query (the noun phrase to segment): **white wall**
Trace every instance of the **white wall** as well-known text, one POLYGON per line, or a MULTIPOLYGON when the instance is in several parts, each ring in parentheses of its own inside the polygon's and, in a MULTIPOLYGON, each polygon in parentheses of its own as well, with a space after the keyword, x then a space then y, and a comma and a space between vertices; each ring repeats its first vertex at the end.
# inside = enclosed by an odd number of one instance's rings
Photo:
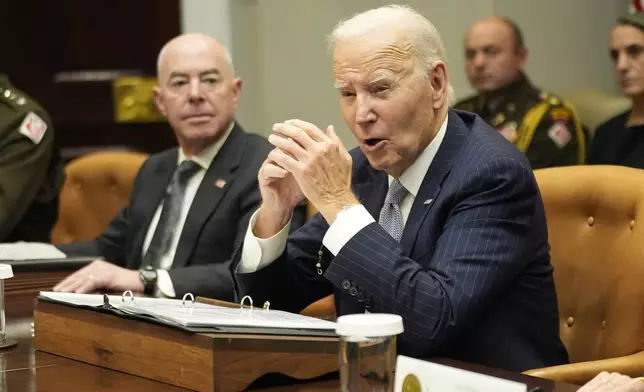
POLYGON ((232 52, 232 29, 230 21, 230 10, 231 6, 229 0, 181 0, 181 27, 183 32, 199 32, 213 35, 232 52))
MULTIPOLYGON (((332 87, 331 60, 326 50, 325 37, 337 22, 357 12, 390 3, 385 0, 182 0, 184 31, 203 31, 215 35, 230 48, 237 72, 244 80, 242 100, 237 117, 247 130, 267 135, 273 123, 291 118, 301 118, 323 127, 332 123, 349 148, 356 144, 341 118, 337 93, 332 87)), ((471 94, 464 70, 463 39, 465 30, 474 20, 493 14, 508 16, 517 22, 523 29, 530 52, 527 73, 538 86, 555 92, 573 88, 591 87, 610 92, 617 92, 608 51, 610 29, 618 15, 626 12, 628 0, 402 0, 397 3, 410 5, 428 17, 441 32, 447 49, 448 67, 457 98, 471 94)))

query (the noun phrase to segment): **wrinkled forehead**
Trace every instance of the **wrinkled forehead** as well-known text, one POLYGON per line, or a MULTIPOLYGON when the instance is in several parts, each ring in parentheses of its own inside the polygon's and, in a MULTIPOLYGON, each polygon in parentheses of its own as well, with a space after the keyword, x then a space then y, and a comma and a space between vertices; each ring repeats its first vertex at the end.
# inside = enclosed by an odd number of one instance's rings
POLYGON ((333 53, 333 71, 336 81, 343 83, 352 82, 361 82, 366 83, 375 78, 402 78, 413 69, 413 48, 410 40, 403 37, 386 34, 376 34, 369 36, 361 36, 341 39, 336 42, 333 53))

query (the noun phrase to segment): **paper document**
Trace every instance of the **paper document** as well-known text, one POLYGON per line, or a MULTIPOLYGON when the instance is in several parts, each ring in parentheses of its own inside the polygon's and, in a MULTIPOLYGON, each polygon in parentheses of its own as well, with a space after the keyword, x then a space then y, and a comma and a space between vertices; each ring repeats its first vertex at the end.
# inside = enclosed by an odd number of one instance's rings
MULTIPOLYGON (((174 299, 163 299, 140 297, 116 296, 108 296, 109 304, 120 311, 130 314, 148 316, 172 323, 187 327, 243 327, 335 331, 335 323, 329 321, 287 312, 275 310, 232 308, 202 303, 195 303, 174 299)), ((40 292, 40 296, 61 302, 82 306, 99 307, 104 304, 104 295, 49 292, 40 292)))
POLYGON ((24 242, 22 243, 10 243, 0 244, 0 260, 28 260, 51 259, 60 259, 66 257, 65 253, 62 252, 53 245, 45 243, 30 242, 24 242))

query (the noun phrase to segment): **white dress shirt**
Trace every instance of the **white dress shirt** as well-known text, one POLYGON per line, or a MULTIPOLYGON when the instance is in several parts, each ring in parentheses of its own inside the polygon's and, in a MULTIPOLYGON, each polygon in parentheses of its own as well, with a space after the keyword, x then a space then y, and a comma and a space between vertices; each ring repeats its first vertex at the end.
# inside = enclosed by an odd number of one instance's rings
MULTIPOLYGON (((172 235, 171 245, 166 253, 162 255, 159 265, 156 295, 158 296, 175 297, 176 295, 172 281, 167 271, 172 267, 173 262, 177 247, 188 212, 200 185, 209 167, 229 135, 234 125, 234 121, 229 127, 225 134, 215 143, 207 147, 197 154, 191 157, 187 157, 181 148, 179 148, 177 166, 186 159, 190 159, 199 165, 200 169, 188 180, 179 217, 172 235)), ((156 210, 149 227, 142 248, 142 259, 147 251, 157 226, 163 206, 163 199, 156 210)))
MULTIPOLYGON (((264 239, 257 238, 253 233, 253 229, 259 210, 252 215, 244 241, 240 263, 238 267, 238 273, 251 273, 267 266, 279 257, 284 252, 289 232, 290 222, 279 232, 270 238, 264 239)), ((425 176, 445 136, 449 116, 446 116, 436 136, 407 170, 398 179, 408 192, 400 204, 400 208, 404 225, 406 223, 415 199, 425 176)), ((323 239, 323 244, 334 256, 338 254, 344 245, 357 233, 375 220, 362 204, 357 204, 341 212, 330 226, 323 239)), ((388 175, 389 185, 393 181, 393 177, 388 175)))

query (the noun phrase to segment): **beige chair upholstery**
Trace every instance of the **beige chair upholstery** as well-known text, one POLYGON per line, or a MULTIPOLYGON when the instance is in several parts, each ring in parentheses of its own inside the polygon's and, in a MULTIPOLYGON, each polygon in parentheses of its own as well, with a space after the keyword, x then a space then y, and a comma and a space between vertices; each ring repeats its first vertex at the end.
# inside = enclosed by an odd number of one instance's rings
POLYGON ((613 166, 573 166, 535 171, 546 209, 552 262, 559 303, 561 337, 569 353, 571 364, 532 370, 525 373, 540 377, 581 384, 586 382, 603 370, 635 376, 644 376, 644 170, 613 166))
POLYGON ((127 202, 138 170, 148 156, 142 153, 117 151, 91 153, 71 161, 66 167, 66 180, 60 195, 60 211, 59 218, 52 232, 52 242, 58 244, 89 240, 94 238, 101 234, 115 215, 127 202))
POLYGON ((589 130, 591 136, 593 135, 597 127, 607 120, 614 116, 627 110, 631 105, 631 101, 627 97, 607 93, 593 89, 583 89, 581 90, 571 90, 561 92, 561 96, 572 104, 575 108, 582 122, 589 130))

